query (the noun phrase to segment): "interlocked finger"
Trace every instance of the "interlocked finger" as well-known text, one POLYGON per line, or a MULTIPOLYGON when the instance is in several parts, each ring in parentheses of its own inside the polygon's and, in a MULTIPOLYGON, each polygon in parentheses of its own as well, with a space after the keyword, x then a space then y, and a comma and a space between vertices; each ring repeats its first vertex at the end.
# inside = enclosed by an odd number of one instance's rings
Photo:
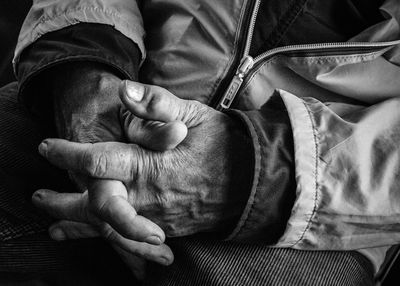
POLYGON ((135 170, 143 156, 143 150, 139 150, 137 145, 114 142, 105 142, 92 144, 71 142, 63 139, 45 139, 39 146, 39 150, 40 154, 57 167, 67 170, 86 175, 90 177, 104 179, 111 179, 123 181, 127 181, 131 180, 135 170))
POLYGON ((165 235, 161 228, 151 221, 144 217, 139 215, 127 200, 127 191, 125 186, 120 181, 106 180, 92 180, 88 186, 89 194, 89 204, 92 211, 100 218, 106 222, 121 235, 129 239, 139 241, 143 241, 148 243, 158 245, 165 241, 165 235))
POLYGON ((137 144, 145 148, 156 151, 164 151, 173 149, 183 141, 187 134, 187 127, 183 122, 179 121, 168 122, 166 123, 158 121, 149 121, 141 119, 135 116, 126 109, 121 116, 122 116, 125 134, 129 142, 137 144))

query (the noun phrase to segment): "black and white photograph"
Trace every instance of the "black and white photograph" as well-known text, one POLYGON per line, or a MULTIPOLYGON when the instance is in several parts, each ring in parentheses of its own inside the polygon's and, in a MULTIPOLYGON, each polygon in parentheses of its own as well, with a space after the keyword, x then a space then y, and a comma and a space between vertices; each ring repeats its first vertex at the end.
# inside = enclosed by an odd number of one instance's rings
POLYGON ((400 282, 400 0, 0 0, 0 286, 346 286, 398 286, 400 282))

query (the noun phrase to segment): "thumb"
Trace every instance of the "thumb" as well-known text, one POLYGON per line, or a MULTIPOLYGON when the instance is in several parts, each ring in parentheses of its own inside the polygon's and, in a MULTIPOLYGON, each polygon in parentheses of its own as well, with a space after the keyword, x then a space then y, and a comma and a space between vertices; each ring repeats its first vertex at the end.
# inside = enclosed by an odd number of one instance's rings
POLYGON ((198 124, 199 114, 202 114, 201 109, 204 109, 203 105, 196 101, 188 100, 184 100, 177 97, 164 88, 158 86, 148 85, 126 80, 121 83, 119 95, 126 108, 132 112, 136 116, 145 119, 155 121, 160 121, 165 123, 179 121, 185 123, 188 128, 198 124))
POLYGON ((184 140, 188 132, 187 127, 181 120, 181 109, 184 109, 184 102, 164 89, 159 87, 141 84, 136 82, 128 81, 123 81, 120 86, 119 93, 122 101, 127 109, 122 115, 124 130, 129 141, 149 149, 157 151, 163 151, 173 149, 184 140))
POLYGON ((173 149, 181 143, 186 137, 188 131, 186 125, 180 121, 175 121, 166 123, 158 121, 150 121, 141 119, 135 116, 128 110, 124 110, 121 115, 122 123, 126 137, 130 143, 134 143, 148 149, 156 151, 164 151, 173 149))

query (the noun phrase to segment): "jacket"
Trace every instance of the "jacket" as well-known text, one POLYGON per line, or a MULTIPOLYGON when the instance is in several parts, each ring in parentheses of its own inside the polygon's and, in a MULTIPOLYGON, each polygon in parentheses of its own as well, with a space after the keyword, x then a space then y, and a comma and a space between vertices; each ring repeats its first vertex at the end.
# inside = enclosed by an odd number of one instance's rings
MULTIPOLYGON (((14 67, 22 89, 33 76, 45 68, 62 61, 62 57, 28 66, 20 66, 20 59, 41 37, 78 23, 94 23, 112 26, 139 48, 141 60, 140 78, 142 82, 163 86, 179 97, 195 99, 221 110, 227 110, 242 120, 253 140, 254 160, 254 174, 248 202, 238 223, 227 239, 263 242, 272 224, 266 203, 271 193, 293 192, 295 196, 281 232, 275 241, 269 243, 274 246, 308 250, 358 250, 371 259, 377 271, 389 246, 400 243, 399 217, 400 203, 398 194, 400 163, 400 80, 400 6, 396 0, 379 1, 381 18, 345 40, 329 43, 305 43, 285 45, 280 44, 304 11, 313 9, 318 1, 277 1, 276 8, 283 14, 271 18, 280 28, 271 31, 271 48, 252 54, 252 43, 259 9, 262 4, 260 0, 231 1, 193 0, 189 1, 161 0, 144 1, 138 5, 135 1, 121 0, 44 0, 35 2, 22 27, 14 59, 14 67), (270 156, 273 147, 275 151, 276 159, 270 156), (144 30, 148 34, 144 43, 144 30), (279 128, 286 132, 273 132, 279 128), (290 184, 293 177, 296 184, 290 184)), ((130 76, 129 67, 113 64, 121 73, 130 76)), ((282 196, 278 208, 286 204, 282 196)))

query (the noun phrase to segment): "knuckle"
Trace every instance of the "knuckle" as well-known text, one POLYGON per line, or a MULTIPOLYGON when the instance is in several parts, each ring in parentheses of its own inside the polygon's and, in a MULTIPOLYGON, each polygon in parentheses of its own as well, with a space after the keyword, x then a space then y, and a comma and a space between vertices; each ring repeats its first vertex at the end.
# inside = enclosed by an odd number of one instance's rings
POLYGON ((126 173, 130 175, 128 176, 133 179, 139 180, 141 179, 143 175, 148 174, 148 168, 150 164, 149 160, 152 160, 151 156, 148 156, 148 155, 147 151, 142 148, 138 146, 131 146, 132 150, 132 154, 136 154, 136 158, 131 157, 127 160, 125 165, 126 173))
POLYGON ((107 165, 108 159, 106 154, 102 152, 96 153, 86 151, 83 157, 82 168, 89 176, 94 177, 101 177, 106 174, 107 169, 107 165))
POLYGON ((90 200, 88 206, 89 212, 90 212, 95 216, 101 218, 101 213, 102 205, 96 200, 90 200))
MULTIPOLYGON (((87 200, 83 199, 80 202, 78 210, 78 216, 83 219, 84 222, 94 222, 94 218, 93 220, 91 213, 90 215, 90 209, 89 209, 87 204, 87 200)), ((83 198, 88 195, 87 194, 87 193, 83 194, 82 193, 82 198, 83 198)))
POLYGON ((180 108, 180 119, 188 125, 196 125, 196 122, 200 121, 205 117, 203 116, 207 113, 207 109, 204 104, 195 100, 186 100, 185 104, 182 104, 182 108, 180 108))
POLYGON ((90 212, 94 214, 97 217, 101 219, 105 219, 103 218, 109 214, 107 212, 109 204, 109 200, 103 201, 98 199, 94 199, 89 201, 89 208, 90 212))
POLYGON ((157 193, 154 197, 157 208, 159 209, 161 213, 165 214, 171 207, 171 202, 169 196, 162 192, 163 193, 157 193))
POLYGON ((99 230, 102 237, 103 237, 108 241, 115 241, 117 240, 117 236, 115 232, 109 225, 104 223, 103 225, 99 226, 99 230))
POLYGON ((192 100, 189 102, 190 106, 191 112, 196 113, 202 116, 207 112, 207 106, 200 102, 195 100, 192 100))
POLYGON ((149 259, 149 256, 146 249, 143 248, 145 247, 137 247, 133 249, 132 250, 133 254, 134 254, 140 257, 145 259, 149 259))
POLYGON ((152 115, 157 113, 159 111, 163 104, 163 100, 164 101, 161 95, 161 88, 157 87, 153 87, 152 90, 152 95, 147 105, 146 109, 147 113, 152 115))
POLYGON ((103 76, 99 74, 97 74, 95 80, 100 91, 101 90, 106 90, 110 88, 110 82, 109 78, 103 76))

